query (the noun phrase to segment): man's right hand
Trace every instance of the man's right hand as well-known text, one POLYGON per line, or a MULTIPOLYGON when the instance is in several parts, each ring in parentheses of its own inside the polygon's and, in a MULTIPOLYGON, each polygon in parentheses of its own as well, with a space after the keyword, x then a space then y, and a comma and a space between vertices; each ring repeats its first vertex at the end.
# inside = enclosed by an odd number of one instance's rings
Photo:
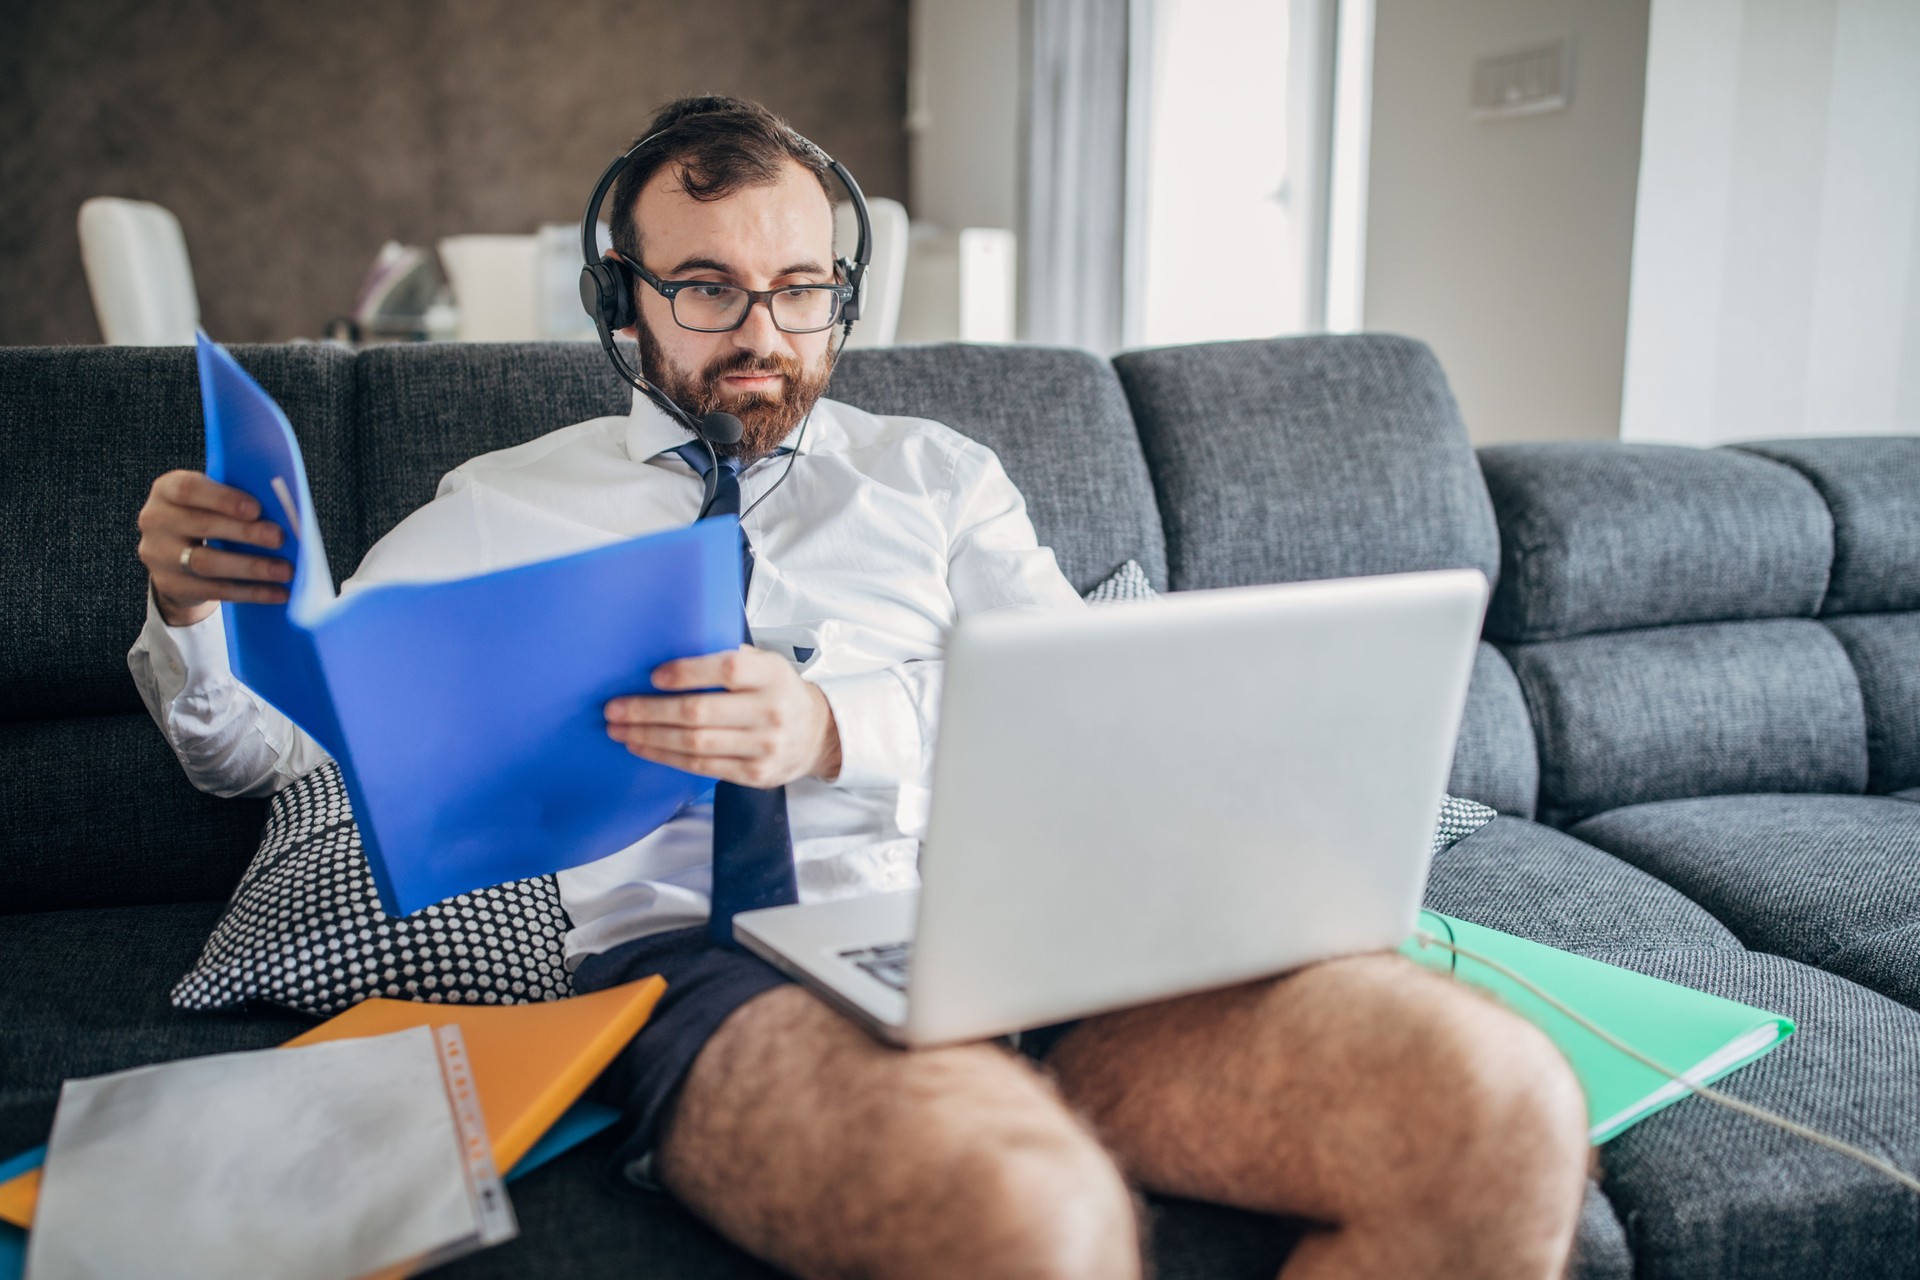
POLYGON ((210 538, 276 549, 282 545, 283 531, 271 521, 261 520, 258 502, 241 490, 215 482, 203 473, 177 470, 158 476, 138 517, 140 560, 148 569, 161 616, 169 626, 188 626, 209 616, 220 600, 262 603, 285 603, 293 570, 290 562, 277 556, 217 549, 202 544, 210 538))

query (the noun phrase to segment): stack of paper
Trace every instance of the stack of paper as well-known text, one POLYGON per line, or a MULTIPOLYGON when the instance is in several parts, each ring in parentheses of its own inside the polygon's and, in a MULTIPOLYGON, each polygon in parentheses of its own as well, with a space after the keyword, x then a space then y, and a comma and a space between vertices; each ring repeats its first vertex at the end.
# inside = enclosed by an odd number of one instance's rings
POLYGON ((512 1237, 517 1229, 493 1165, 477 1108, 461 1106, 463 1076, 472 1089, 458 1030, 417 1028, 392 1034, 306 1046, 190 1059, 67 1083, 61 1091, 27 1252, 27 1270, 37 1280, 123 1275, 208 1280, 269 1275, 289 1280, 345 1280, 392 1268, 418 1269, 512 1237))

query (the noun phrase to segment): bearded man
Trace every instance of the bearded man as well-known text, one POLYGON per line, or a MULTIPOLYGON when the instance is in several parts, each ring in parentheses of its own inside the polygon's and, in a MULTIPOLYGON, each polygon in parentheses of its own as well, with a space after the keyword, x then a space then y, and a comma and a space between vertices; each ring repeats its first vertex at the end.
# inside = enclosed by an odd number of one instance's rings
MULTIPOLYGON (((1565 1268, 1586 1178, 1585 1105, 1559 1054, 1527 1024, 1390 955, 1346 958, 1273 979, 1084 1020, 1020 1040, 906 1052, 885 1048, 767 965, 711 936, 717 813, 729 796, 784 788, 797 896, 814 901, 911 886, 924 822, 945 635, 960 617, 998 608, 1082 608, 991 451, 932 421, 876 416, 826 398, 838 310, 827 158, 757 103, 703 97, 668 104, 651 123, 613 193, 615 251, 633 267, 643 369, 693 417, 725 410, 746 428, 720 460, 754 555, 746 602, 752 645, 665 665, 654 682, 672 696, 620 697, 605 707, 607 732, 638 756, 717 779, 717 791, 624 851, 559 875, 575 986, 589 991, 657 972, 669 980, 661 1006, 598 1087, 625 1110, 617 1173, 674 1196, 746 1250, 803 1276, 1135 1278, 1142 1270, 1138 1189, 1304 1218, 1312 1227, 1286 1264, 1285 1277, 1555 1277, 1565 1268)), ((630 415, 593 419, 467 463, 371 551, 346 587, 477 574, 683 524, 698 515, 712 462, 675 420, 638 395, 630 415)), ((206 538, 276 547, 279 533, 247 496, 193 472, 159 477, 140 519, 152 585, 148 623, 129 657, 138 683, 197 786, 223 794, 269 794, 323 762, 318 746, 232 678, 216 602, 285 600, 285 561, 204 546, 206 538)))

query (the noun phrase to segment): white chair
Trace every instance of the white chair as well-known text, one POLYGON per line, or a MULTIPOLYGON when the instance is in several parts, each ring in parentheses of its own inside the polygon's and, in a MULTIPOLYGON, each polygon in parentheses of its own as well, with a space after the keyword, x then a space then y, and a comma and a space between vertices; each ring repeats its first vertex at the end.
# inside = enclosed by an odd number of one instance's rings
MULTIPOLYGON (((906 273, 910 223, 904 206, 894 199, 882 197, 868 200, 874 250, 866 274, 861 318, 854 326, 848 345, 858 347, 892 346, 897 332, 906 273)), ((857 246, 858 226, 850 204, 842 201, 836 208, 836 252, 851 259, 857 246)))
POLYGON ((97 196, 84 202, 79 211, 78 226, 83 262, 98 321, 105 343, 117 345, 192 345, 199 322, 198 302, 190 261, 179 221, 168 209, 150 202, 97 196))

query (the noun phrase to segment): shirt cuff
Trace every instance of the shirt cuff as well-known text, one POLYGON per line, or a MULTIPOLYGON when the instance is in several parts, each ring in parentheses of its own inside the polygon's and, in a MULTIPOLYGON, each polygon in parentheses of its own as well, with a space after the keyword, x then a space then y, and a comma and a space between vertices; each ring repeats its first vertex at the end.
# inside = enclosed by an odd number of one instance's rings
POLYGON ((833 785, 851 788, 891 788, 919 775, 924 752, 919 715, 906 686, 888 669, 851 675, 824 677, 816 681, 833 713, 840 746, 841 764, 833 785))
POLYGON ((177 627, 164 622, 150 583, 142 637, 165 688, 166 701, 171 701, 191 683, 197 683, 206 676, 229 673, 230 669, 222 609, 216 608, 206 617, 193 624, 177 627))

